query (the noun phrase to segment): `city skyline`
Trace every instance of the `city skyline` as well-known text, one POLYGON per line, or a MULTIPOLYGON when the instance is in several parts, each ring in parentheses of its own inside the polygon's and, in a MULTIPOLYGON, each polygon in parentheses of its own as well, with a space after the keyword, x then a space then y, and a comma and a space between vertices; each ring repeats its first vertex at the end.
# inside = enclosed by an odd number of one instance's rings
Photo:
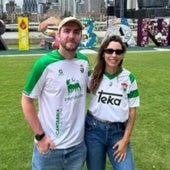
MULTIPOLYGON (((22 7, 23 3, 23 0, 13 0, 15 1, 15 5, 16 4, 21 7, 22 7)), ((2 0, 4 6, 6 6, 4 5, 10 1, 8 0, 2 0)))
MULTIPOLYGON (((3 12, 6 12, 6 4, 9 3, 10 0, 0 0, 0 3, 4 4, 2 5, 3 7, 3 12)), ((23 2, 23 0, 12 0, 16 2, 15 3, 18 7, 19 5, 21 9, 22 8, 23 2)), ((0 11, 1 11, 1 10, 0 9, 0 11)))

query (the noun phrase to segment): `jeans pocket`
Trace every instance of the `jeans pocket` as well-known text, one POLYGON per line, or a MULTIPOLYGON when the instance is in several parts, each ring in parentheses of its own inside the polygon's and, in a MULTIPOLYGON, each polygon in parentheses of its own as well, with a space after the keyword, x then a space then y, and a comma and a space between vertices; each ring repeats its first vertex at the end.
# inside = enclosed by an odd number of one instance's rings
POLYGON ((90 116, 87 115, 86 117, 85 124, 85 129, 88 130, 94 129, 96 126, 95 120, 90 116))
POLYGON ((42 152, 40 148, 39 148, 37 144, 36 147, 39 153, 43 155, 47 155, 50 151, 49 147, 44 153, 44 151, 42 152))

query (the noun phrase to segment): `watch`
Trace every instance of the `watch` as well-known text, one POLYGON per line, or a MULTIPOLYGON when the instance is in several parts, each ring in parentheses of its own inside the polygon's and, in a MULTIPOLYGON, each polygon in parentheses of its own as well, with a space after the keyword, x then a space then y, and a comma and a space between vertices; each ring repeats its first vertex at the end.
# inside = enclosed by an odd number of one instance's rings
POLYGON ((42 134, 36 134, 35 137, 36 140, 39 141, 45 136, 45 135, 44 131, 42 134))

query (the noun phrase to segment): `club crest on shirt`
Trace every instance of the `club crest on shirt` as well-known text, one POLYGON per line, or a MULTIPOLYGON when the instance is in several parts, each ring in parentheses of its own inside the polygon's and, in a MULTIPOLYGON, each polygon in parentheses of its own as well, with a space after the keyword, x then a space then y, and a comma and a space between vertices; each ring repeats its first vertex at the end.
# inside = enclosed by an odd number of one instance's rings
POLYGON ((127 99, 127 94, 128 84, 126 82, 122 82, 121 84, 121 88, 123 93, 123 98, 126 99, 127 99))
POLYGON ((126 82, 122 82, 121 85, 123 92, 126 92, 128 87, 128 84, 126 82))
POLYGON ((84 73, 84 69, 85 70, 83 65, 81 63, 80 68, 80 72, 83 73, 84 73))

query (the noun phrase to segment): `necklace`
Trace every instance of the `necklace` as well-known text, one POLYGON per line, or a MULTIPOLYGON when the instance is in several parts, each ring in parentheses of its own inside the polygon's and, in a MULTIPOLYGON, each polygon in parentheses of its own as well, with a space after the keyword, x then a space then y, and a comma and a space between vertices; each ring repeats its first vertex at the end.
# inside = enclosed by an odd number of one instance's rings
POLYGON ((113 82, 112 84, 112 81, 110 81, 109 86, 112 86, 113 82))

